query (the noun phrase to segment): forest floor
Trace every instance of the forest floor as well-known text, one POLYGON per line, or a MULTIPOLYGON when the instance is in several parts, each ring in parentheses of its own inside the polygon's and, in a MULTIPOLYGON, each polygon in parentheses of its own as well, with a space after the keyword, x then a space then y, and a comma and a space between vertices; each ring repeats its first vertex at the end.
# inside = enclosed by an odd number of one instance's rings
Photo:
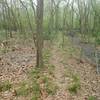
POLYGON ((6 53, 1 53, 0 56, 0 100, 100 100, 100 76, 96 72, 96 67, 88 62, 84 60, 85 61, 80 62, 78 58, 79 58, 79 49, 73 47, 69 40, 66 40, 65 43, 64 48, 62 48, 61 44, 62 43, 57 41, 52 44, 48 43, 45 44, 44 55, 44 57, 45 67, 41 68, 35 68, 36 57, 35 48, 30 45, 25 46, 18 43, 10 48, 10 51, 6 53))

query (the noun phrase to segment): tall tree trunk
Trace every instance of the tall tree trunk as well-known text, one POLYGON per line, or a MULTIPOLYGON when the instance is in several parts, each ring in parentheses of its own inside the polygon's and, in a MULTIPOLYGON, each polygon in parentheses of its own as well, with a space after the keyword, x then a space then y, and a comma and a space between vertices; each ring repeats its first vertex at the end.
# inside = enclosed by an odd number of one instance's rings
POLYGON ((43 31, 43 9, 44 3, 43 5, 43 0, 37 0, 37 20, 36 21, 37 25, 37 29, 36 40, 37 44, 36 42, 37 46, 36 44, 37 48, 37 67, 42 67, 43 65, 43 58, 42 54, 43 46, 43 33, 42 35, 43 31))

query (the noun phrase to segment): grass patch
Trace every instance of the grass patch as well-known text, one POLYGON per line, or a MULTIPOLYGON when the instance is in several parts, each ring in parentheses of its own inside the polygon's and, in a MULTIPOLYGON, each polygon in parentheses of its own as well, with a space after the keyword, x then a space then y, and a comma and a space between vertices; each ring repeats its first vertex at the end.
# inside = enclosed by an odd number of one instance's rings
POLYGON ((42 68, 35 68, 31 71, 29 75, 31 75, 29 77, 32 84, 31 83, 32 89, 32 91, 33 95, 32 93, 33 96, 31 100, 37 100, 41 97, 41 93, 42 89, 49 95, 51 95, 55 94, 58 88, 54 81, 53 80, 54 77, 52 76, 55 66, 51 65, 48 65, 47 67, 40 69, 42 68), (43 87, 41 87, 42 84, 43 87))
POLYGON ((43 78, 43 80, 45 85, 45 89, 48 94, 50 95, 54 95, 56 92, 58 88, 58 86, 54 83, 52 79, 46 76, 43 78))
POLYGON ((65 70, 64 74, 64 78, 65 77, 69 78, 70 82, 70 85, 66 88, 68 89, 70 93, 72 93, 76 94, 77 93, 80 88, 81 90, 81 86, 80 79, 79 75, 75 74, 72 74, 74 73, 70 70, 65 70))
MULTIPOLYGON (((37 72, 36 70, 31 72, 35 72, 32 74, 34 76, 31 76, 36 78, 36 80, 34 81, 32 81, 36 83, 37 81, 37 86, 35 83, 35 87, 36 87, 35 89, 34 87, 32 88, 36 90, 33 90, 39 93, 34 93, 39 95, 40 91, 39 85, 40 84, 44 84, 44 90, 47 90, 45 91, 49 94, 47 95, 51 95, 55 94, 55 93, 57 89, 57 85, 53 82, 52 78, 53 77, 49 75, 53 74, 52 71, 54 70, 54 66, 52 65, 51 67, 51 64, 48 68, 49 74, 47 72, 47 77, 45 73, 44 75, 43 72, 39 72, 39 69, 37 72), (37 75, 37 79, 36 77, 37 75), (39 84, 38 84, 38 83, 39 83, 39 84)), ((35 97, 36 97, 36 96, 35 95, 35 97)))
POLYGON ((40 98, 41 94, 41 89, 39 83, 37 83, 36 81, 32 83, 33 95, 32 99, 30 100, 38 100, 40 98))
POLYGON ((69 86, 68 90, 72 93, 76 94, 81 87, 80 82, 80 77, 79 79, 78 75, 73 75, 72 73, 72 80, 73 80, 71 85, 69 86))
POLYGON ((0 85, 0 92, 2 92, 10 90, 12 87, 11 83, 8 81, 4 81, 6 82, 1 82, 0 85))
POLYGON ((18 89, 16 90, 17 96, 27 96, 30 92, 31 88, 29 86, 26 82, 22 82, 24 83, 21 83, 18 89))
POLYGON ((43 57, 45 64, 48 64, 49 62, 49 60, 51 56, 50 50, 46 49, 45 51, 44 49, 43 56, 43 57))
POLYGON ((96 97, 93 96, 89 96, 88 100, 97 100, 96 97))
POLYGON ((39 98, 37 96, 33 95, 31 99, 32 100, 39 100, 39 98))
POLYGON ((72 73, 72 76, 73 82, 77 82, 75 83, 80 82, 80 79, 78 75, 73 75, 72 73))
POLYGON ((55 69, 55 66, 50 64, 49 64, 47 68, 48 68, 48 73, 51 75, 55 74, 53 73, 55 69))
POLYGON ((0 52, 2 53, 6 53, 10 50, 6 47, 2 47, 4 48, 0 48, 0 52))
POLYGON ((33 95, 31 100, 38 100, 38 97, 39 99, 41 95, 40 92, 41 91, 40 86, 36 81, 32 81, 32 83, 27 83, 25 82, 21 83, 18 89, 16 89, 17 96, 27 96, 31 94, 33 95))
MULTIPOLYGON (((65 71, 64 69, 64 75, 62 76, 66 77, 69 77, 70 79, 71 75, 71 72, 66 69, 65 71)), ((66 68, 66 67, 65 66, 65 68, 66 68)))
POLYGON ((75 95, 80 88, 80 83, 73 83, 68 89, 71 93, 75 93, 75 95))
POLYGON ((36 68, 32 69, 32 71, 30 73, 30 74, 32 78, 32 80, 35 80, 39 78, 40 76, 41 69, 37 68, 36 68))

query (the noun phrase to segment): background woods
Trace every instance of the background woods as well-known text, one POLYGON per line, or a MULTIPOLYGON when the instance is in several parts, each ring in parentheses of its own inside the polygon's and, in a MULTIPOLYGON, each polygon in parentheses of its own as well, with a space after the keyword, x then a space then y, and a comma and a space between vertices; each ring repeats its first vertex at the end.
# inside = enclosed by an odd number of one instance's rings
POLYGON ((100 100, 100 41, 100 0, 0 0, 0 100, 100 100))

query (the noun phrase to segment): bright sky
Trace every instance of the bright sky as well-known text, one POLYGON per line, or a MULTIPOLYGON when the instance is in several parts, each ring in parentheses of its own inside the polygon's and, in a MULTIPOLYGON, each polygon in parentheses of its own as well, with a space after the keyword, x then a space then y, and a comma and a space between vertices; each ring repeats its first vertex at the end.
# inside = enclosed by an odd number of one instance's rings
POLYGON ((37 0, 33 0, 35 4, 37 1, 37 0))

